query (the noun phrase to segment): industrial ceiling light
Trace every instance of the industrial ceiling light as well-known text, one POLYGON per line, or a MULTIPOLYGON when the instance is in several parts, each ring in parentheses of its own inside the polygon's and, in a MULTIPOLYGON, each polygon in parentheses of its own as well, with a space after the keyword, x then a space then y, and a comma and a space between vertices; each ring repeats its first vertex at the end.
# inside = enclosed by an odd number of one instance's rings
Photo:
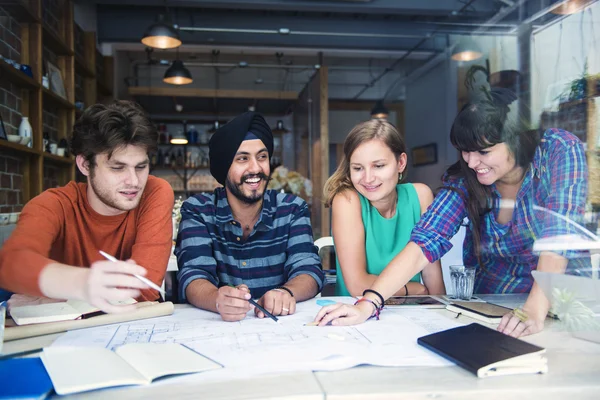
POLYGON ((145 45, 153 48, 164 49, 178 48, 182 43, 176 30, 172 24, 165 20, 164 15, 160 14, 157 21, 148 28, 141 41, 145 45))
POLYGON ((583 10, 586 6, 594 2, 596 0, 568 0, 552 10, 551 13, 562 15, 568 15, 576 13, 583 10))
POLYGON ((371 118, 374 119, 387 119, 388 115, 389 115, 389 111, 385 106, 383 102, 383 100, 379 100, 375 105, 371 111, 371 118))
POLYGON ((452 53, 451 58, 456 61, 472 61, 482 57, 483 54, 479 48, 473 40, 466 38, 460 41, 455 47, 452 53))
POLYGON ((170 143, 176 145, 186 145, 188 144, 188 140, 182 130, 181 130, 170 139, 170 143))
POLYGON ((276 127, 272 129, 272 133, 275 134, 280 134, 289 132, 284 126, 284 124, 282 120, 278 120, 276 124, 276 127))
POLYGON ((190 71, 186 68, 181 60, 175 59, 172 64, 166 71, 163 80, 166 83, 177 85, 183 85, 192 83, 193 79, 190 71))

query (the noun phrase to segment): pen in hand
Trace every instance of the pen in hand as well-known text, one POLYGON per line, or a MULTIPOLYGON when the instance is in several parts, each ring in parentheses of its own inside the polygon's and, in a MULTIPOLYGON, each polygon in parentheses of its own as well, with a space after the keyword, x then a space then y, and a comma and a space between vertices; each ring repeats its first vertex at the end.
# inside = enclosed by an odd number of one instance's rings
MULTIPOLYGON (((251 298, 247 301, 255 307, 259 309, 263 314, 278 323, 280 323, 278 318, 273 315, 273 314, 269 312, 263 307, 254 300, 251 298)), ((235 288, 236 288, 234 285, 230 284, 228 286, 235 288)))
MULTIPOLYGON (((136 274, 131 274, 141 281, 147 285, 151 288, 156 290, 165 295, 165 291, 160 287, 148 279, 140 275, 136 274)), ((107 253, 101 250, 100 249, 100 254, 110 261, 114 262, 118 262, 119 260, 107 253)))
POLYGON ((262 312, 268 317, 272 319, 276 322, 279 323, 279 321, 277 317, 276 317, 265 309, 265 308, 260 305, 254 300, 251 297, 248 301, 249 303, 253 305, 257 308, 262 312))

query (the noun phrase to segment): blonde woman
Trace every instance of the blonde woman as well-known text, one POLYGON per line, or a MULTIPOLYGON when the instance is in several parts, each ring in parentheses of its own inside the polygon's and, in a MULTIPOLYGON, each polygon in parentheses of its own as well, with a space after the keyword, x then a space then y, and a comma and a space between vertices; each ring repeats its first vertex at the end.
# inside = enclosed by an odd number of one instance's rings
MULTIPOLYGON (((325 200, 332 209, 332 232, 336 250, 336 265, 337 273, 336 296, 358 296, 371 286, 378 276, 395 256, 402 250, 409 241, 412 230, 433 200, 432 191, 424 184, 401 183, 407 164, 407 158, 403 138, 393 125, 386 121, 375 119, 357 124, 349 134, 344 143, 344 158, 334 174, 325 184, 325 200)), ((397 291, 395 295, 445 294, 440 262, 438 261, 427 266, 397 291)))

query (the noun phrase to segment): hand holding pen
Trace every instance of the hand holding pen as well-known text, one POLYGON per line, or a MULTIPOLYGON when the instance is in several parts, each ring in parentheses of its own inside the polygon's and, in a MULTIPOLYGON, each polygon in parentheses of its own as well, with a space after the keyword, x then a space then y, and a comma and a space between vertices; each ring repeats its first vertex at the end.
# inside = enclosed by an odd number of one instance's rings
POLYGON ((238 321, 244 319, 248 311, 253 307, 255 308, 255 312, 259 318, 269 317, 275 322, 279 322, 277 318, 263 307, 263 306, 252 299, 249 288, 245 284, 241 284, 235 287, 232 285, 224 286, 218 289, 216 308, 224 321, 238 321))
POLYGON ((223 286, 218 289, 215 307, 223 320, 232 322, 239 321, 245 318, 248 311, 249 311, 253 308, 249 302, 251 298, 250 292, 247 286, 242 284, 236 287, 230 286, 223 286))
POLYGON ((92 263, 89 269, 82 269, 81 295, 77 297, 98 308, 102 311, 109 313, 128 312, 136 309, 136 305, 118 305, 110 304, 133 298, 139 297, 141 289, 147 289, 148 285, 134 275, 142 276, 146 274, 146 270, 142 267, 131 261, 114 261, 99 261, 92 263))

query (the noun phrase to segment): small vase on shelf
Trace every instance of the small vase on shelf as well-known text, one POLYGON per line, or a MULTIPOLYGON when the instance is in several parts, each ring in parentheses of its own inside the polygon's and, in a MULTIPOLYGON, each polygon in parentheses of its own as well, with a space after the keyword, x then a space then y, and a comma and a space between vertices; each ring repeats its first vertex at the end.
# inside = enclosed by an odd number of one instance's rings
POLYGON ((31 148, 32 146, 32 128, 28 120, 28 117, 22 117, 22 119, 21 123, 19 127, 19 136, 21 136, 21 144, 27 145, 27 146, 31 148))

